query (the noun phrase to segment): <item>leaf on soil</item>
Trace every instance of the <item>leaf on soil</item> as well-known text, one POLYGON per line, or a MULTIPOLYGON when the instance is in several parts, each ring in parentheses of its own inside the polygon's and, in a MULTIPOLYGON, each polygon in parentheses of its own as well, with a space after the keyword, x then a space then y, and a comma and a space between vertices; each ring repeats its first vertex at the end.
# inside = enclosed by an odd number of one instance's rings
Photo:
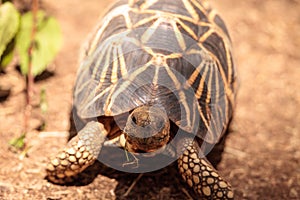
POLYGON ((9 142, 10 145, 15 148, 19 150, 24 149, 25 145, 25 138, 26 134, 23 133, 20 137, 11 139, 9 142))

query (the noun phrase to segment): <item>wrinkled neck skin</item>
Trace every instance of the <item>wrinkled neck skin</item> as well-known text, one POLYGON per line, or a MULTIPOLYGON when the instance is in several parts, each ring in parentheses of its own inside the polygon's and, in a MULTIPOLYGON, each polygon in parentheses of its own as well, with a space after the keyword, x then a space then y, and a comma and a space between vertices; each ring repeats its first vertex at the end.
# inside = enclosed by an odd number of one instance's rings
POLYGON ((127 151, 134 153, 152 153, 156 154, 160 153, 164 149, 170 138, 170 124, 169 119, 165 111, 161 108, 157 106, 150 106, 142 106, 137 108, 132 112, 128 118, 125 129, 124 130, 124 134, 126 142, 125 147, 127 151))

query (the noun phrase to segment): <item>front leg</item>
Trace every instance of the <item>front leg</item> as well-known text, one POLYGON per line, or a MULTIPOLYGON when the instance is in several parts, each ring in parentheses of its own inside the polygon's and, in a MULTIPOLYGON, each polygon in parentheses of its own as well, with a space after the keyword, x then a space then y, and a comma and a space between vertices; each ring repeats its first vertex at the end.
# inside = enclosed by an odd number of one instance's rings
POLYGON ((67 182, 71 182, 73 177, 79 173, 92 164, 97 158, 100 152, 104 142, 107 135, 107 132, 102 124, 98 122, 93 121, 88 123, 87 123, 85 127, 72 139, 68 142, 67 146, 62 150, 53 158, 49 162, 46 169, 47 175, 48 180, 53 181, 51 182, 62 184, 67 182))
POLYGON ((205 157, 199 147, 197 142, 190 138, 183 138, 183 144, 185 149, 181 155, 178 160, 178 164, 179 170, 184 180, 189 186, 193 188, 196 193, 205 199, 233 199, 234 195, 231 187, 229 183, 224 180, 217 171, 205 157))

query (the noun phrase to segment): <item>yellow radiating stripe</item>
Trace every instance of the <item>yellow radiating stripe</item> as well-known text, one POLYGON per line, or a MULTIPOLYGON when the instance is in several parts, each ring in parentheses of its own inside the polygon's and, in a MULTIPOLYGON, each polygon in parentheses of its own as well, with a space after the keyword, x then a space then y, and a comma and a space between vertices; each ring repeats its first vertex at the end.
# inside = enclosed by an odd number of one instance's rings
POLYGON ((207 15, 207 10, 197 1, 199 0, 190 0, 204 15, 207 15))
MULTIPOLYGON (((215 56, 213 52, 211 52, 204 47, 201 43, 206 39, 213 33, 215 33, 221 37, 222 38, 223 38, 224 47, 226 50, 226 56, 227 58, 228 59, 229 50, 230 49, 228 44, 230 44, 228 37, 226 35, 221 29, 216 26, 213 27, 217 29, 211 29, 204 34, 199 40, 200 43, 197 44, 207 51, 214 60, 216 60, 218 68, 221 74, 223 82, 224 82, 225 86, 225 91, 229 98, 231 102, 234 102, 234 96, 233 92, 228 84, 228 80, 226 76, 223 68, 217 57, 215 56)), ((232 63, 230 61, 228 64, 228 60, 227 60, 228 68, 233 67, 232 63), (231 64, 230 66, 229 63, 231 64)), ((230 76, 232 72, 232 70, 231 68, 229 72, 228 70, 229 76, 230 76)))
MULTIPOLYGON (((222 66, 216 56, 211 52, 206 49, 202 44, 203 43, 198 43, 199 47, 207 52, 209 57, 216 61, 216 67, 219 69, 215 71, 222 73, 221 74, 221 77, 223 81, 225 88, 225 92, 227 96, 228 96, 230 101, 233 103, 234 101, 234 96, 233 92, 229 86, 228 84, 224 70, 222 67, 222 66)), ((203 53, 202 57, 203 59, 205 55, 203 53)), ((194 52, 193 50, 190 52, 194 52)))
POLYGON ((187 85, 185 88, 189 86, 192 86, 195 81, 200 73, 200 72, 199 68, 196 68, 188 80, 185 82, 187 82, 186 86, 187 85))
POLYGON ((228 84, 224 70, 222 67, 221 63, 219 61, 213 53, 209 52, 214 60, 216 61, 218 69, 221 74, 222 79, 225 86, 225 92, 231 102, 234 102, 234 96, 233 92, 228 84))
POLYGON ((131 7, 133 7, 135 3, 136 0, 128 0, 128 5, 131 7))
POLYGON ((199 39, 198 41, 202 43, 211 35, 214 33, 216 33, 211 29, 210 29, 202 35, 199 39))
MULTIPOLYGON (((212 81, 214 69, 216 71, 218 70, 213 68, 214 67, 213 62, 210 62, 208 66, 209 66, 210 69, 210 73, 208 78, 207 89, 208 87, 207 91, 206 102, 206 106, 207 108, 206 109, 210 111, 210 112, 211 113, 207 112, 208 115, 211 114, 209 115, 211 116, 207 116, 211 123, 210 124, 210 125, 214 125, 214 127, 218 127, 217 124, 218 124, 214 116, 212 116, 213 114, 213 109, 210 109, 209 105, 213 106, 214 105, 210 104, 211 96, 211 91, 213 91, 212 85, 212 81)), ((219 92, 218 90, 217 92, 219 92)))
MULTIPOLYGON (((228 117, 229 113, 229 103, 227 97, 223 97, 225 98, 225 114, 224 112, 226 122, 228 123, 229 121, 229 115, 228 117)), ((233 101, 232 103, 234 103, 233 101)))
POLYGON ((179 19, 176 19, 176 22, 180 25, 181 25, 182 28, 193 37, 194 40, 196 40, 199 38, 197 36, 191 28, 179 19))
POLYGON ((168 74, 172 80, 175 85, 175 87, 178 91, 179 90, 181 89, 181 85, 174 73, 170 70, 169 66, 165 65, 167 66, 164 66, 168 74))
MULTIPOLYGON (((192 49, 188 51, 187 54, 188 55, 194 54, 198 54, 202 59, 201 63, 199 64, 193 73, 188 80, 186 85, 189 86, 187 85, 192 85, 195 81, 200 73, 201 69, 201 68, 205 67, 205 65, 212 59, 205 54, 204 55, 203 50, 201 50, 192 49)), ((201 92, 200 95, 201 97, 201 92)))
MULTIPOLYGON (((105 108, 105 115, 110 115, 112 113, 111 109, 114 102, 118 95, 126 89, 127 89, 127 87, 131 84, 130 81, 126 80, 124 80, 119 89, 115 91, 115 90, 112 90, 109 95, 106 101, 105 106, 106 110, 105 108), (118 90, 123 89, 120 91, 118 90)), ((115 87, 113 88, 115 89, 115 87)))
POLYGON ((173 54, 165 55, 163 56, 167 59, 171 59, 182 58, 182 54, 180 53, 171 53, 173 54))
POLYGON ((219 100, 220 98, 220 87, 218 75, 218 70, 216 64, 217 63, 213 63, 214 65, 214 69, 216 80, 216 92, 217 90, 216 95, 216 100, 219 100))
POLYGON ((207 93, 206 100, 206 104, 209 104, 211 99, 212 83, 213 69, 214 71, 212 64, 211 66, 212 62, 209 62, 209 65, 207 66, 210 70, 210 71, 207 84, 207 93))
POLYGON ((114 46, 113 51, 113 59, 112 63, 113 62, 111 78, 111 83, 113 83, 117 82, 118 78, 118 73, 119 65, 117 52, 118 50, 116 46, 114 46))
MULTIPOLYGON (((128 37, 126 34, 126 37, 121 36, 123 37, 121 38, 122 42, 125 42, 126 41, 131 43, 137 46, 142 46, 141 42, 137 39, 132 37, 128 37)), ((130 33, 129 31, 127 34, 130 33)))
POLYGON ((222 124, 221 126, 223 120, 222 119, 219 113, 222 113, 222 110, 219 109, 221 109, 219 105, 217 105, 219 104, 215 105, 214 109, 210 109, 212 110, 212 120, 214 121, 215 129, 218 137, 222 132, 221 129, 222 124))
POLYGON ((124 15, 126 26, 128 29, 132 29, 133 26, 129 15, 129 11, 127 12, 125 12, 124 15))
POLYGON ((146 52, 152 56, 156 56, 156 54, 152 49, 152 48, 144 46, 141 46, 142 49, 146 51, 146 52))
MULTIPOLYGON (((91 77, 88 77, 92 80, 95 80, 95 75, 98 68, 96 67, 101 64, 98 63, 101 63, 102 59, 105 54, 104 54, 108 48, 110 48, 111 47, 107 44, 104 44, 103 47, 103 51, 101 51, 98 59, 94 66, 96 66, 95 67, 91 75, 91 77)), ((85 76, 80 76, 78 75, 76 76, 80 78, 76 81, 81 83, 80 87, 76 90, 79 94, 82 90, 84 90, 87 85, 90 84, 90 81, 82 80, 84 78, 88 78, 85 76)), ((82 71, 80 71, 81 74, 85 73, 89 73, 85 71, 91 70, 90 69, 90 65, 92 62, 90 62, 91 58, 85 63, 89 64, 89 66, 85 67, 86 68, 81 67, 82 71)))
POLYGON ((90 50, 89 48, 88 54, 95 49, 103 33, 103 32, 107 27, 113 18, 118 17, 116 16, 123 15, 124 17, 124 14, 129 12, 130 8, 127 4, 125 4, 117 7, 110 11, 102 20, 103 24, 100 24, 100 26, 96 33, 96 34, 93 38, 93 40, 90 45, 90 50))
POLYGON ((148 8, 155 4, 158 0, 146 0, 148 1, 144 1, 146 2, 139 7, 143 10, 149 9, 148 8))
POLYGON ((231 43, 228 36, 227 35, 223 30, 223 29, 218 26, 214 21, 214 19, 217 15, 216 11, 214 10, 212 10, 209 15, 209 18, 208 19, 211 25, 210 27, 215 31, 217 35, 218 35, 223 39, 224 43, 224 45, 226 45, 228 49, 230 49, 231 43))
MULTIPOLYGON (((225 100, 225 110, 224 112, 220 112, 221 114, 222 126, 223 128, 224 130, 223 131, 224 133, 225 128, 227 125, 229 121, 228 118, 229 120, 228 111, 226 110, 229 110, 228 106, 228 102, 226 97, 224 98, 225 100)), ((221 107, 220 109, 222 109, 221 107)))
POLYGON ((228 75, 227 79, 229 83, 232 83, 232 79, 231 77, 233 69, 232 70, 233 66, 231 61, 230 46, 231 46, 229 40, 229 39, 224 31, 216 24, 215 24, 214 20, 217 15, 217 12, 215 10, 211 10, 211 11, 208 16, 209 21, 214 25, 214 28, 218 36, 221 36, 219 37, 223 38, 223 42, 226 53, 226 59, 228 67, 228 75))
POLYGON ((201 3, 204 9, 208 10, 207 11, 211 10, 211 8, 210 1, 212 0, 202 0, 201 3))
MULTIPOLYGON (((220 133, 218 127, 218 123, 217 119, 218 120, 216 115, 214 115, 218 112, 216 112, 217 108, 215 106, 215 109, 210 109, 208 106, 207 104, 207 106, 210 112, 210 116, 209 121, 210 119, 210 125, 214 127, 213 129, 214 131, 214 135, 216 136, 220 133)), ((216 138, 215 136, 214 138, 216 138)))
POLYGON ((203 73, 202 74, 200 82, 196 92, 196 98, 199 99, 200 99, 201 96, 204 88, 205 79, 207 75, 209 68, 208 66, 207 68, 207 64, 208 63, 204 63, 202 64, 206 64, 206 66, 204 66, 204 70, 205 69, 203 73))
MULTIPOLYGON (((104 66, 100 66, 100 63, 101 59, 98 64, 98 61, 96 66, 103 67, 101 73, 100 77, 99 84, 96 91, 100 89, 105 81, 106 80, 106 76, 108 69, 110 65, 109 60, 110 62, 110 55, 113 47, 112 45, 108 47, 110 48, 105 52, 106 54, 104 66)), ((97 73, 98 72, 97 67, 93 70, 93 74, 97 73)))
POLYGON ((202 57, 203 55, 202 56, 203 52, 204 51, 195 49, 190 49, 185 53, 188 55, 196 54, 200 54, 202 57))
MULTIPOLYGON (((227 81, 228 80, 227 82, 230 84, 232 84, 233 80, 232 79, 232 72, 233 74, 235 70, 233 70, 234 66, 232 62, 231 61, 231 53, 227 44, 224 41, 224 46, 226 53, 228 73, 228 77, 227 81)), ((227 94, 232 94, 233 96, 232 92, 233 93, 231 89, 229 90, 231 91, 227 91, 231 93, 229 93, 227 94)), ((232 100, 234 99, 232 98, 231 98, 232 100)))
MULTIPOLYGON (((151 14, 154 16, 150 17, 149 17, 145 19, 140 20, 143 21, 147 22, 151 21, 150 18, 157 19, 157 18, 165 16, 165 18, 167 18, 177 20, 179 19, 184 20, 190 22, 194 24, 205 23, 200 21, 196 22, 193 18, 179 14, 169 12, 165 11, 153 10, 146 10, 142 11, 142 12, 136 9, 132 9, 133 12, 145 14, 151 14)), ((140 25, 143 23, 141 22, 140 21, 138 25, 140 25)))
POLYGON ((158 83, 159 69, 160 68, 156 66, 155 69, 155 74, 153 78, 153 84, 156 86, 158 83))
POLYGON ((118 48, 119 61, 122 78, 123 77, 127 74, 127 69, 125 59, 123 53, 123 51, 121 45, 119 45, 118 48))
MULTIPOLYGON (((103 45, 105 46, 103 50, 99 51, 100 53, 98 58, 96 58, 97 60, 95 61, 97 61, 94 66, 94 68, 92 72, 92 78, 95 79, 95 77, 96 77, 98 73, 98 69, 102 67, 101 65, 102 59, 103 61, 104 55, 105 57, 106 55, 105 60, 107 56, 107 52, 110 52, 113 47, 112 48, 112 44, 111 46, 109 42, 103 45)), ((96 56, 91 57, 93 58, 96 56)), ((104 61, 108 62, 107 60, 104 61)))
POLYGON ((223 40, 224 47, 226 52, 226 57, 228 68, 228 75, 227 79, 229 83, 232 83, 232 78, 231 76, 233 72, 233 65, 231 61, 231 56, 230 51, 231 47, 229 39, 226 33, 216 24, 215 24, 214 20, 217 15, 217 12, 215 10, 211 10, 211 11, 208 16, 209 21, 210 21, 212 25, 213 23, 214 29, 217 35, 221 37, 223 40))
POLYGON ((156 19, 158 19, 158 16, 156 15, 153 16, 145 18, 142 19, 132 26, 135 28, 139 27, 140 26, 150 22, 156 19))
POLYGON ((203 27, 205 26, 211 28, 214 26, 209 22, 200 21, 194 24, 198 24, 196 25, 203 27))
POLYGON ((229 110, 228 105, 228 101, 226 97, 224 97, 225 103, 225 110, 223 113, 222 106, 221 108, 219 104, 216 104, 215 106, 216 110, 215 114, 216 112, 216 117, 213 117, 219 121, 216 121, 217 127, 215 128, 219 130, 218 131, 219 133, 223 133, 225 129, 224 129, 228 123, 228 108, 229 110), (217 112, 218 111, 220 112, 217 112))
POLYGON ((209 126, 208 122, 204 116, 204 113, 203 113, 200 105, 199 104, 198 102, 197 106, 200 116, 206 128, 207 128, 208 134, 212 135, 212 131, 210 126, 209 126))
POLYGON ((189 1, 190 0, 182 0, 183 3, 185 7, 189 13, 193 18, 194 20, 198 21, 199 19, 199 17, 196 11, 193 6, 189 1))
POLYGON ((168 74, 173 81, 173 84, 174 82, 176 88, 178 91, 180 100, 183 100, 181 101, 185 109, 186 113, 186 118, 188 123, 188 127, 192 127, 192 125, 193 121, 192 123, 189 119, 188 121, 191 112, 187 103, 185 94, 184 93, 181 89, 181 85, 180 83, 173 72, 172 72, 168 66, 165 66, 165 68, 168 74))
POLYGON ((201 70, 202 67, 203 69, 203 67, 205 63, 206 62, 201 61, 201 62, 197 68, 196 68, 190 77, 187 81, 188 85, 191 86, 192 86, 199 75, 201 70))
POLYGON ((205 104, 206 114, 206 115, 208 122, 209 126, 212 127, 213 125, 211 117, 211 111, 208 104, 205 104))
MULTIPOLYGON (((210 29, 204 33, 201 37, 202 38, 201 41, 203 40, 204 41, 207 37, 215 31, 212 29, 212 25, 206 22, 200 22, 196 23, 194 22, 190 22, 192 23, 196 26, 203 27, 207 27, 210 29), (208 36, 206 36, 207 33, 208 36)), ((181 25, 184 30, 188 32, 188 34, 190 34, 195 41, 200 41, 200 39, 196 34, 188 25, 184 24, 185 23, 178 19, 175 21, 180 25, 181 25)))
POLYGON ((109 98, 107 98, 105 105, 107 105, 107 109, 106 109, 109 114, 111 112, 111 108, 119 94, 123 92, 123 91, 127 89, 127 88, 134 80, 139 74, 144 72, 146 69, 151 63, 152 62, 148 62, 145 66, 141 67, 136 70, 131 74, 130 75, 127 80, 125 79, 121 80, 123 81, 119 86, 119 88, 115 91, 111 91, 111 94, 109 98))
POLYGON ((195 81, 199 74, 200 74, 201 68, 203 68, 206 63, 210 58, 202 52, 204 51, 202 50, 191 49, 185 54, 190 55, 194 54, 199 55, 202 59, 202 60, 192 74, 186 83, 185 89, 186 88, 190 86, 192 86, 192 85, 195 81))
MULTIPOLYGON (((92 105, 100 98, 109 91, 113 91, 115 86, 116 85, 109 87, 106 88, 100 93, 94 97, 93 98, 90 102, 86 102, 82 105, 84 105, 84 109, 82 110, 85 110, 92 105)), ((109 114, 105 113, 105 115, 109 116, 109 114)), ((104 110, 105 112, 105 107, 103 108, 104 110)), ((85 98, 88 99, 90 98, 85 98)))
MULTIPOLYGON (((209 67, 211 67, 211 70, 215 70, 213 71, 211 71, 210 76, 208 79, 208 88, 206 100, 206 104, 207 106, 210 105, 209 101, 211 94, 212 86, 211 82, 212 78, 212 73, 218 73, 218 69, 212 69, 212 67, 218 67, 214 65, 210 65, 213 64, 211 62, 209 66, 206 67, 201 79, 196 95, 196 96, 199 100, 203 91, 205 81, 205 77, 207 77, 209 67)), ((206 107, 207 112, 208 116, 207 116, 210 121, 210 123, 208 122, 204 116, 204 115, 199 106, 198 108, 200 115, 200 116, 205 125, 208 129, 209 133, 212 134, 212 131, 211 126, 214 125, 219 131, 219 125, 218 121, 216 121, 215 117, 210 118, 209 114, 213 114, 209 112, 209 107, 206 107)), ((194 72, 194 74, 189 78, 191 79, 193 79, 198 76, 195 75, 200 73, 199 69, 203 68, 204 63, 203 61, 195 71, 197 70, 199 72, 194 72)), ((217 82, 217 92, 219 87, 219 82, 217 82)), ((214 106, 219 106, 217 105, 216 105, 214 106)))
MULTIPOLYGON (((140 68, 130 75, 129 80, 124 80, 126 79, 121 80, 124 82, 120 85, 120 88, 116 91, 115 92, 116 86, 119 84, 114 84, 113 88, 109 90, 111 91, 110 92, 106 100, 104 107, 105 115, 111 115, 111 108, 115 100, 119 94, 127 88, 137 75, 147 68, 149 65, 149 63, 148 62, 145 66, 140 68), (120 91, 118 90, 123 89, 120 91), (134 76, 134 78, 131 77, 134 76)), ((120 54, 121 52, 122 57, 120 60, 120 64, 122 76, 128 75, 127 74, 127 70, 125 60, 123 54, 122 48, 120 43, 118 47, 120 50, 120 54)), ((138 41, 133 38, 123 37, 123 42, 126 41, 130 42, 138 46, 140 45, 139 41, 138 41)), ((104 94, 103 92, 102 96, 104 94)))
POLYGON ((144 45, 150 38, 154 33, 155 32, 157 28, 160 24, 162 22, 161 19, 157 19, 145 32, 142 36, 141 39, 141 40, 144 45))
POLYGON ((216 10, 212 9, 208 14, 208 20, 213 24, 215 24, 214 19, 216 15, 217 15, 216 10))
POLYGON ((225 43, 226 42, 222 42, 224 43, 224 49, 225 47, 227 61, 228 71, 228 82, 231 84, 233 80, 232 79, 232 73, 234 73, 233 67, 234 67, 232 62, 231 59, 231 53, 229 49, 228 49, 226 44, 225 43))
MULTIPOLYGON (((218 104, 218 109, 220 114, 218 114, 219 123, 217 124, 219 124, 219 128, 224 128, 227 123, 228 123, 227 118, 228 118, 227 113, 227 106, 226 104, 225 106, 225 110, 223 113, 222 106, 221 108, 218 104)), ((225 102, 227 105, 227 100, 225 98, 225 102)), ((219 131, 222 133, 222 130, 219 131)))
POLYGON ((176 22, 174 21, 169 22, 171 23, 171 25, 173 28, 175 36, 179 44, 179 45, 183 51, 186 49, 186 45, 182 34, 178 28, 176 22))
MULTIPOLYGON (((131 11, 138 13, 147 14, 151 14, 155 16, 157 18, 163 16, 167 16, 167 18, 174 19, 179 19, 187 21, 192 23, 195 24, 201 25, 202 24, 211 24, 206 22, 200 21, 196 21, 191 17, 180 14, 178 14, 166 11, 154 10, 145 10, 141 11, 133 8, 131 11)), ((203 10, 202 11, 205 15, 207 12, 203 10)))

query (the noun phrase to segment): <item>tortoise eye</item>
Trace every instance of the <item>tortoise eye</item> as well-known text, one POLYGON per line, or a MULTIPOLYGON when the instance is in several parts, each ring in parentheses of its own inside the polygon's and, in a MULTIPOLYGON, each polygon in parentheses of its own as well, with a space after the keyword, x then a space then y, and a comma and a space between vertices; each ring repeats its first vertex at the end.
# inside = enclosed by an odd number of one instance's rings
POLYGON ((134 124, 137 124, 137 120, 135 116, 132 116, 132 120, 134 124))

